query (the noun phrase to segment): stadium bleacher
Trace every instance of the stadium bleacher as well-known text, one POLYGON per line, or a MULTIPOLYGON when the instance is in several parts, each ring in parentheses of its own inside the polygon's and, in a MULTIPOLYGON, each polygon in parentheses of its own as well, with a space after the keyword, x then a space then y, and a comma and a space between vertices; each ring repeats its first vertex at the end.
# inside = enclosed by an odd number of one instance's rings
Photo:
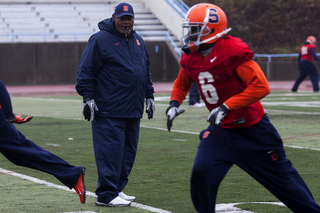
MULTIPOLYGON (((97 26, 98 22, 106 18, 111 17, 115 6, 120 2, 110 2, 106 3, 86 1, 78 3, 65 3, 57 1, 54 4, 49 1, 37 3, 33 3, 27 2, 23 3, 18 1, 13 3, 2 1, 0 4, 0 43, 19 42, 58 42, 87 41, 90 36, 99 30, 97 26)), ((166 40, 165 34, 170 34, 168 29, 145 7, 143 3, 132 3, 135 11, 135 22, 134 29, 146 40, 166 40)))

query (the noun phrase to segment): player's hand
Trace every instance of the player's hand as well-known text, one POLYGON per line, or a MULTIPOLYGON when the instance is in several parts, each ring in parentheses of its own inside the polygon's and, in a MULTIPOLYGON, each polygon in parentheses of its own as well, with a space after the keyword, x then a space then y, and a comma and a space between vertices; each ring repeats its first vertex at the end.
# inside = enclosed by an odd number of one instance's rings
POLYGON ((95 99, 88 99, 90 98, 83 100, 82 110, 82 114, 83 114, 85 120, 89 121, 93 121, 94 119, 95 112, 99 111, 94 100, 95 99))
POLYGON ((172 123, 175 118, 176 117, 181 114, 185 112, 185 110, 184 109, 180 109, 175 106, 169 106, 166 111, 167 119, 167 128, 169 132, 170 132, 172 125, 172 123))
POLYGON ((217 126, 221 125, 221 122, 224 118, 230 111, 226 105, 224 104, 222 104, 222 105, 212 110, 210 114, 207 119, 207 121, 211 123, 211 125, 217 125, 217 126))
POLYGON ((155 110, 155 106, 154 99, 152 98, 147 98, 146 101, 146 112, 148 115, 148 119, 152 119, 154 115, 155 110))
POLYGON ((28 122, 34 117, 32 116, 28 116, 24 118, 20 115, 17 115, 13 114, 6 120, 10 123, 13 123, 20 124, 28 122))

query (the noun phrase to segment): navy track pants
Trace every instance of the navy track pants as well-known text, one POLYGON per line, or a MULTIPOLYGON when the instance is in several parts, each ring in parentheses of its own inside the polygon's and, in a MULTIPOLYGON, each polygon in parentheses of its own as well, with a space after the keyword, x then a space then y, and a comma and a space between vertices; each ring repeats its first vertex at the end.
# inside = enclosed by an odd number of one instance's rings
POLYGON ((83 167, 78 167, 71 165, 59 157, 50 152, 45 150, 30 140, 26 139, 24 135, 15 128, 17 127, 10 123, 6 122, 0 129, 0 152, 10 161, 18 166, 22 166, 41 171, 45 172, 54 176, 62 183, 71 189, 75 186, 79 177, 83 170, 83 167))
POLYGON ((219 126, 210 125, 207 129, 202 131, 200 135, 201 139, 193 166, 191 178, 191 195, 194 206, 199 213, 214 213, 217 193, 219 185, 233 164, 237 165, 245 171, 266 188, 295 213, 311 213, 320 212, 320 207, 315 201, 309 189, 292 164, 286 157, 282 141, 278 133, 265 114, 261 121, 254 125, 248 128, 234 129, 224 129, 219 126))
POLYGON ((294 84, 292 88, 292 91, 297 91, 300 84, 303 82, 308 75, 312 83, 313 89, 316 92, 320 91, 319 90, 319 75, 316 66, 311 62, 307 60, 302 60, 298 63, 300 63, 299 71, 300 73, 294 84))
POLYGON ((132 169, 135 159, 138 144, 140 125, 140 118, 108 118, 96 117, 92 123, 92 127, 94 151, 98 173, 98 186, 95 192, 97 196, 97 201, 100 202, 108 203, 116 197, 125 187, 128 181, 128 177, 132 169))
POLYGON ((193 82, 192 87, 189 92, 189 102, 188 100, 189 105, 194 105, 196 103, 200 103, 200 95, 197 84, 195 82, 194 84, 193 82))

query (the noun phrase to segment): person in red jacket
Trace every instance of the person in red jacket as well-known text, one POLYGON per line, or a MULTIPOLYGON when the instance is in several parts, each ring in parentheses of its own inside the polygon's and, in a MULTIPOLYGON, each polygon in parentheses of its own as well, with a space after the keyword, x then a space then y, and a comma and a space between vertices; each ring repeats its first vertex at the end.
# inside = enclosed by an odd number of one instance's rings
POLYGON ((315 201, 309 189, 286 155, 281 137, 268 118, 260 100, 270 93, 268 82, 263 72, 257 63, 252 60, 254 55, 247 45, 239 38, 225 35, 232 29, 227 29, 227 18, 223 10, 215 5, 207 3, 200 3, 191 7, 187 13, 182 25, 186 30, 184 51, 180 63, 182 67, 174 83, 172 90, 170 104, 166 111, 167 119, 167 129, 171 130, 173 120, 185 111, 179 107, 185 98, 194 82, 198 85, 201 97, 210 113, 207 119, 210 123, 209 127, 200 133, 200 140, 191 175, 191 195, 194 207, 200 213, 214 213, 218 188, 221 182, 234 163, 249 174, 279 199, 290 209, 295 212, 320 212, 320 207, 315 201))
POLYGON ((308 36, 306 40, 306 42, 300 49, 298 59, 299 67, 299 71, 300 73, 294 84, 292 88, 292 92, 296 92, 297 91, 299 86, 304 79, 308 76, 309 76, 310 80, 311 80, 314 92, 319 92, 319 75, 316 67, 313 62, 315 58, 320 66, 320 61, 316 54, 315 47, 316 49, 316 44, 317 42, 315 37, 313 36, 308 36))

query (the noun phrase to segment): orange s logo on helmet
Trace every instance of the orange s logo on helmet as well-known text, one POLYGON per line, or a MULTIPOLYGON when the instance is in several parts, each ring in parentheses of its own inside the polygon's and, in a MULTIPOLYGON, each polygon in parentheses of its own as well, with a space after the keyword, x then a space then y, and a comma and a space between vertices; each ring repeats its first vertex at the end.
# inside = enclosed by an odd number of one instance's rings
POLYGON ((316 39, 314 36, 308 36, 306 40, 306 42, 311 44, 316 45, 317 40, 316 39))
POLYGON ((183 35, 182 39, 186 42, 186 45, 190 48, 188 49, 194 50, 198 49, 199 45, 205 43, 213 43, 219 38, 223 35, 228 33, 232 28, 227 29, 227 18, 223 10, 219 7, 213 4, 207 3, 199 3, 190 8, 186 15, 185 19, 184 19, 182 24, 183 30, 183 35))
POLYGON ((124 11, 128 11, 128 6, 124 6, 123 9, 124 11))

